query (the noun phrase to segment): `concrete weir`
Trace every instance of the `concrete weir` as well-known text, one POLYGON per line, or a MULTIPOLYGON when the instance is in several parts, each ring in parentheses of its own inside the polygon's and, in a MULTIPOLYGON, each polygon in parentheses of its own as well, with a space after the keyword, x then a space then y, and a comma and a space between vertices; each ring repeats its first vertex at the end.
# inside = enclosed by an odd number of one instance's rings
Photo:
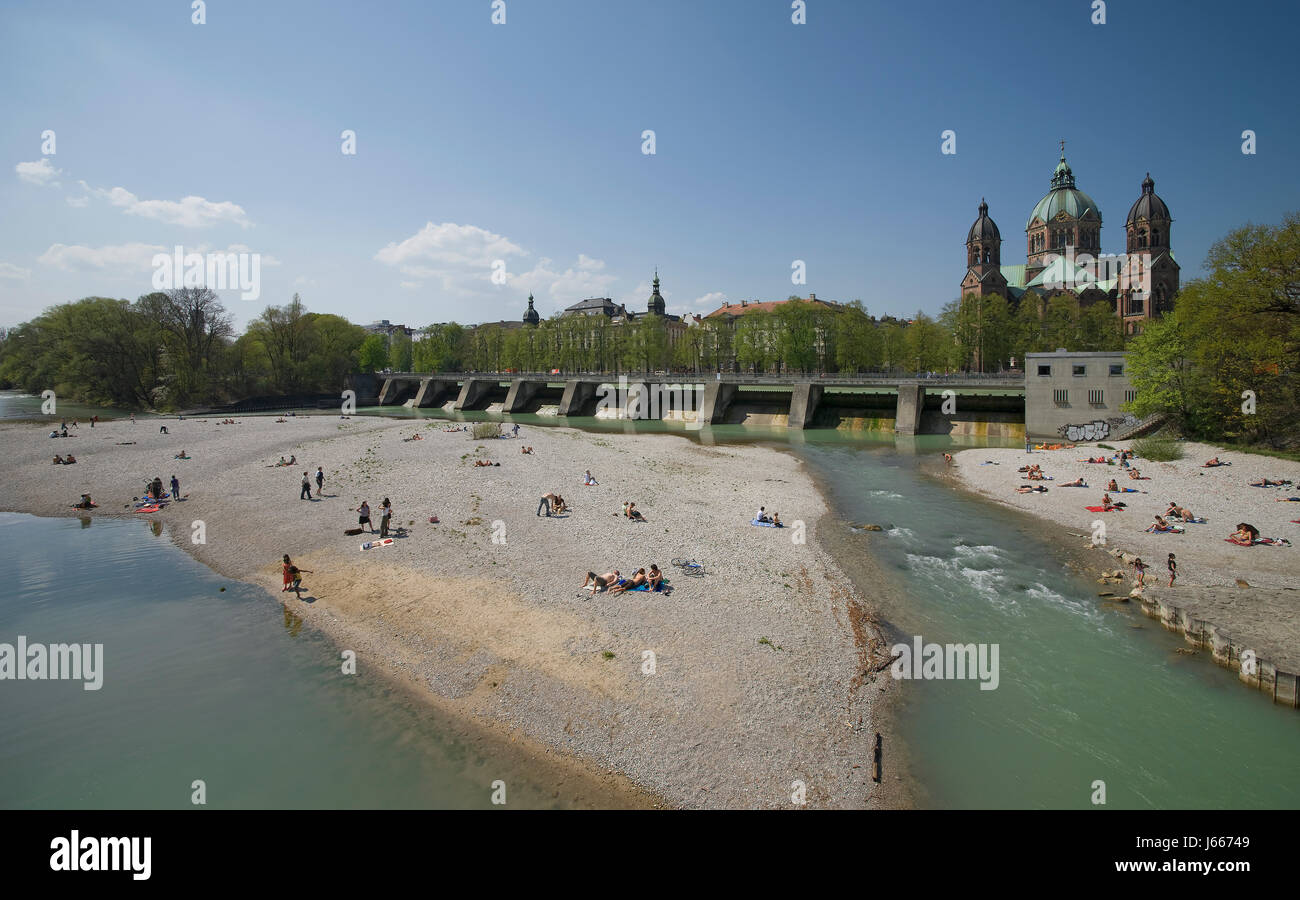
POLYGON ((797 431, 815 427, 856 428, 865 422, 905 437, 920 434, 1023 434, 1024 380, 986 376, 948 376, 923 380, 878 375, 805 377, 726 374, 712 377, 696 375, 568 375, 561 379, 508 373, 454 374, 378 373, 359 377, 373 380, 381 407, 406 402, 417 408, 440 407, 454 395, 454 410, 482 410, 501 402, 501 413, 521 413, 545 404, 557 404, 556 414, 561 417, 594 416, 597 396, 605 396, 618 383, 617 403, 629 405, 619 417, 682 417, 682 411, 659 403, 643 404, 637 397, 679 396, 689 387, 695 399, 686 405, 687 420, 701 424, 773 424, 797 431))

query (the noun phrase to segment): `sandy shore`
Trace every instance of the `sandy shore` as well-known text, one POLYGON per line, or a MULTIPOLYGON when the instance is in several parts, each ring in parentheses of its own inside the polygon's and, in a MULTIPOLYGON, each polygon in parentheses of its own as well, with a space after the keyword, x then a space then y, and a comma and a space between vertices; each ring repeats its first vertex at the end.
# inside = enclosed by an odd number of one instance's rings
MULTIPOLYGON (((1077 461, 1113 453, 1092 445, 1026 454, 1023 449, 969 449, 956 454, 949 474, 961 485, 995 501, 1060 525, 1083 545, 1091 544, 1096 522, 1104 521, 1107 555, 1097 550, 1094 575, 1123 568, 1126 580, 1109 589, 1122 596, 1135 586, 1133 567, 1125 562, 1131 556, 1141 557, 1148 569, 1143 595, 1151 614, 1202 623, 1237 647, 1253 649, 1260 661, 1269 661, 1287 673, 1300 673, 1300 593, 1300 547, 1238 546, 1224 541, 1242 521, 1256 526, 1263 536, 1300 540, 1300 503, 1274 501, 1300 494, 1300 463, 1187 442, 1183 459, 1166 463, 1138 459, 1131 462, 1148 480, 1131 480, 1121 467, 1077 461), (1145 532, 1155 515, 1163 515, 1172 500, 1207 522, 1187 525, 1183 534, 1156 534, 1145 532), (1035 462, 1055 480, 1040 482, 1050 489, 1045 494, 1017 494, 1014 487, 1028 483, 1018 468, 1035 462), (1120 488, 1137 488, 1137 493, 1110 494, 1128 505, 1123 512, 1092 513, 1084 507, 1100 505, 1108 482, 1114 477, 1120 488), (1263 478, 1293 481, 1289 488, 1259 488, 1248 483, 1263 478), (1167 554, 1175 553, 1179 571, 1174 587, 1168 587, 1167 554), (1233 465, 1206 469, 1201 464, 1215 455, 1233 465), (1067 488, 1058 486, 1082 476, 1088 488, 1067 488)), ((1132 442, 1113 442, 1115 448, 1131 448, 1132 442)))
POLYGON ((897 806, 904 790, 895 778, 872 784, 872 747, 888 680, 871 682, 862 673, 884 658, 872 611, 815 538, 826 506, 796 457, 759 446, 704 447, 662 434, 604 436, 563 428, 524 428, 520 439, 480 440, 425 422, 299 415, 279 424, 272 417, 167 421, 170 435, 161 435, 154 419, 79 427, 76 438, 51 440, 44 425, 0 425, 0 446, 9 462, 0 509, 67 516, 81 491, 101 504, 93 514, 145 518, 127 508, 148 477, 178 475, 184 499, 155 514, 178 545, 224 575, 257 583, 358 656, 359 668, 417 687, 429 701, 528 745, 626 783, 647 802, 694 808, 789 808, 796 780, 805 784, 809 807, 897 806), (577 590, 587 570, 631 572, 655 561, 668 573, 671 592, 591 596, 577 590), (367 499, 376 513, 384 496, 395 504, 394 524, 410 528, 391 547, 361 552, 354 508, 367 499), (279 557, 286 552, 307 571, 302 602, 280 592, 279 557), (564 518, 536 516, 539 496, 548 490, 562 494, 574 507, 564 518), (755 528, 748 523, 759 504, 804 528, 755 528), (299 500, 302 472, 325 469, 323 498, 299 500), (695 557, 708 565, 707 577, 685 578, 668 563, 674 557, 695 557), (624 500, 634 500, 649 521, 636 524, 618 515, 624 500), (72 451, 80 461, 73 467, 51 465, 51 455, 72 451), (271 466, 292 453, 300 463, 291 469, 271 466), (206 543, 190 540, 201 520, 206 543), (600 485, 581 485, 588 468, 600 485), (476 469, 475 458, 501 463, 476 469), (172 459, 183 447, 193 459, 172 459))

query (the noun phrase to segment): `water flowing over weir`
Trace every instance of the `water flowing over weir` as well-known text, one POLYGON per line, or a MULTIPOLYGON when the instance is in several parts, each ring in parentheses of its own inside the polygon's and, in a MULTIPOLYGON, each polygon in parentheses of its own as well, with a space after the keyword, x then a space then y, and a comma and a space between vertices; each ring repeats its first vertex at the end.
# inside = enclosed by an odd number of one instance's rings
POLYGON ((897 437, 889 432, 719 426, 693 431, 675 423, 469 414, 454 417, 569 426, 602 432, 666 432, 714 446, 739 441, 763 441, 797 454, 811 466, 836 514, 822 523, 816 537, 827 545, 851 578, 868 555, 875 562, 855 579, 859 590, 881 613, 889 643, 998 644, 1000 669, 997 690, 982 690, 974 680, 910 680, 902 683, 894 729, 907 745, 903 755, 885 750, 885 766, 904 755, 920 805, 948 808, 1091 808, 1095 782, 1105 782, 1108 808, 1295 808, 1300 805, 1300 779, 1293 764, 1300 747, 1296 716, 1240 684, 1234 675, 1203 657, 1175 652, 1188 645, 1130 605, 1101 601, 1092 578, 1074 572, 1038 522, 960 492, 925 472, 941 469, 940 451, 1008 442, 969 436, 897 437), (856 531, 850 523, 880 525, 883 531, 856 531))

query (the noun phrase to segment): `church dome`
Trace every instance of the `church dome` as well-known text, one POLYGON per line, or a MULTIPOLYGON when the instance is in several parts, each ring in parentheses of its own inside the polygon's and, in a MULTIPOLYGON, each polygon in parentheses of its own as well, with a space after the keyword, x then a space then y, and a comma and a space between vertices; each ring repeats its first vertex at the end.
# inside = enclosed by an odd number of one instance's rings
POLYGON ((652 294, 648 301, 647 308, 648 313, 661 316, 665 314, 666 306, 664 299, 660 292, 660 281, 656 270, 653 282, 652 294))
POLYGON ((1001 241, 1000 233, 995 223, 988 215, 988 205, 983 199, 979 207, 979 216, 968 231, 967 243, 979 241, 1001 241))
POLYGON ((539 314, 534 307, 534 298, 531 293, 528 299, 528 306, 523 316, 523 320, 524 324, 533 325, 539 324, 540 318, 539 314))
POLYGON ((1084 192, 1076 188, 1073 174, 1062 151, 1062 155, 1051 180, 1052 190, 1042 198, 1034 208, 1027 222, 1027 229, 1036 218, 1043 222, 1050 222, 1063 212, 1068 216, 1075 219, 1091 218, 1100 223, 1102 219, 1101 212, 1094 200, 1084 192))
POLYGON ((1134 203, 1129 212, 1125 224, 1133 224, 1139 220, 1156 221, 1160 220, 1171 221, 1171 216, 1167 206, 1154 192, 1154 183, 1148 172, 1146 177, 1142 183, 1142 193, 1139 199, 1134 203))

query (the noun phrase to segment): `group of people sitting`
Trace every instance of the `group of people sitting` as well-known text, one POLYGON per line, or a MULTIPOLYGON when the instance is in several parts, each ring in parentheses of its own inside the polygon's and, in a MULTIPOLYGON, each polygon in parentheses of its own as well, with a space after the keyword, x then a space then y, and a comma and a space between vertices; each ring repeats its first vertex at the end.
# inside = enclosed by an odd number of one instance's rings
POLYGON ((1027 480, 1045 480, 1045 476, 1039 464, 1020 467, 1019 471, 1025 473, 1027 480))
POLYGON ((755 521, 757 522, 770 524, 776 527, 784 527, 779 518, 779 513, 774 512, 770 515, 766 513, 765 508, 761 506, 755 516, 755 521))
POLYGON ((77 461, 74 455, 69 454, 65 457, 56 454, 53 458, 53 464, 58 465, 66 465, 75 464, 77 461))
POLYGON ((521 447, 520 453, 524 454, 533 454, 533 449, 531 446, 521 447))
POLYGON ((92 500, 90 495, 86 493, 82 493, 79 502, 73 505, 73 508, 82 509, 87 509, 96 508, 97 504, 92 500))
POLYGON ((275 467, 292 466, 296 466, 296 455, 291 455, 291 457, 286 461, 284 457, 280 457, 279 461, 274 465, 275 467))
POLYGON ((603 591, 611 594, 642 589, 653 591, 661 591, 663 582, 663 575, 657 564, 651 564, 648 570, 642 566, 631 578, 624 578, 617 569, 598 576, 593 572, 588 572, 581 587, 591 590, 593 594, 603 591))
POLYGON ((417 432, 412 435, 413 436, 401 439, 405 442, 421 441, 424 439, 422 435, 417 432))

